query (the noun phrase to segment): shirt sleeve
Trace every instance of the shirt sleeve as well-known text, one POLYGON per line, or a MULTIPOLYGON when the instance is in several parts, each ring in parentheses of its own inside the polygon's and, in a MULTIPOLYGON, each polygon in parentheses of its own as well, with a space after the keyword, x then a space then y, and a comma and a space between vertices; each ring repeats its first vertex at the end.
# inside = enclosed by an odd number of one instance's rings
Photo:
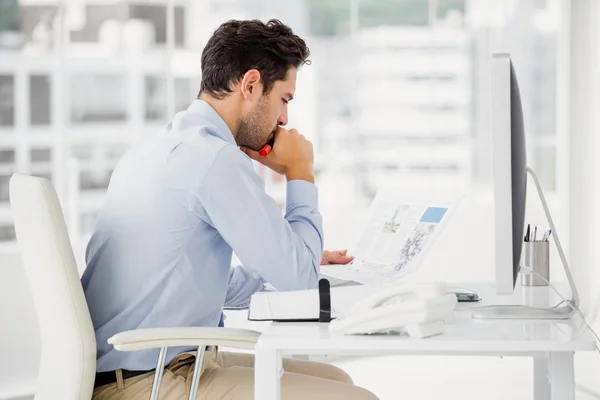
POLYGON ((230 267, 228 284, 224 307, 226 309, 243 309, 248 308, 251 297, 254 293, 265 290, 264 289, 266 281, 256 273, 250 271, 243 266, 230 267))
POLYGON ((248 273, 255 273, 280 291, 311 289, 317 287, 320 262, 323 251, 323 238, 322 219, 318 209, 318 191, 314 184, 301 180, 287 182, 286 212, 283 218, 276 203, 264 190, 264 183, 254 170, 252 160, 235 146, 227 146, 222 149, 197 190, 197 196, 208 218, 206 222, 212 225, 232 248, 248 273))

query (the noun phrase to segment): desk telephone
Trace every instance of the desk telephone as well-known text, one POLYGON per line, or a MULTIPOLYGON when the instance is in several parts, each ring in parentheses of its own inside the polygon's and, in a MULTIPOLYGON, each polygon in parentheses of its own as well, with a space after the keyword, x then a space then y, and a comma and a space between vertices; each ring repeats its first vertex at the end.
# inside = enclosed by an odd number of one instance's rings
POLYGON ((444 318, 453 314, 457 301, 457 296, 447 291, 446 285, 438 283, 434 284, 425 284, 395 283, 393 287, 387 288, 356 303, 348 314, 331 321, 329 328, 332 333, 339 334, 370 334, 405 333, 412 337, 422 338, 444 333, 444 318))

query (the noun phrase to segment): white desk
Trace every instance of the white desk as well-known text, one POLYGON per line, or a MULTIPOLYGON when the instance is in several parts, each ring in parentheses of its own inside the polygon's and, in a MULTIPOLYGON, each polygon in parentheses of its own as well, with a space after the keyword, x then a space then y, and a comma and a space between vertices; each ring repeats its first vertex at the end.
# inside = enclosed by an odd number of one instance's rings
POLYGON ((451 355, 484 356, 528 356, 534 358, 534 400, 575 400, 574 369, 574 353, 578 351, 595 351, 596 340, 580 318, 563 321, 506 320, 476 320, 471 318, 468 308, 491 304, 524 304, 540 305, 553 300, 547 288, 521 290, 517 289, 513 297, 498 298, 492 293, 489 286, 470 285, 465 287, 477 289, 483 294, 484 301, 480 303, 460 303, 453 320, 447 322, 445 334, 425 339, 416 339, 398 336, 332 336, 328 330, 328 323, 272 323, 261 336, 255 349, 255 398, 263 400, 280 400, 281 361, 283 356, 324 354, 363 355, 451 355))

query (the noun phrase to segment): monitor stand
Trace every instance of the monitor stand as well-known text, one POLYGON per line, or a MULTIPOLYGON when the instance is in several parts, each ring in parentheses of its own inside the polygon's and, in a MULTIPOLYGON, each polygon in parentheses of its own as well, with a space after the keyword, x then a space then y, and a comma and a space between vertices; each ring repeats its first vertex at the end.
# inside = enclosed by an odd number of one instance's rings
POLYGON ((530 319, 557 320, 568 319, 575 314, 576 311, 569 305, 545 309, 526 306, 513 305, 515 306, 493 306, 483 307, 482 309, 474 310, 471 314, 473 319, 530 319))
POLYGON ((565 305, 552 308, 539 308, 522 305, 504 305, 483 307, 472 311, 472 317, 478 319, 567 319, 574 315, 579 306, 579 296, 569 267, 554 224, 539 180, 534 171, 528 167, 527 172, 532 176, 548 222, 564 269, 568 280, 572 295, 571 300, 565 305))

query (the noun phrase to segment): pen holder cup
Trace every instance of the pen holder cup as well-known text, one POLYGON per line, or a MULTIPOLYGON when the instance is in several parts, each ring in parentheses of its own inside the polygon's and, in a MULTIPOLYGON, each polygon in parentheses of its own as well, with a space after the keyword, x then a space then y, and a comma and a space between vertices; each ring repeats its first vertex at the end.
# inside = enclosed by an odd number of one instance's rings
POLYGON ((522 274, 521 281, 522 286, 546 286, 549 284, 542 279, 537 274, 541 275, 546 281, 550 281, 549 272, 549 241, 535 241, 531 242, 523 242, 523 252, 522 265, 531 268, 531 270, 536 272, 538 274, 531 273, 526 275, 522 274))

